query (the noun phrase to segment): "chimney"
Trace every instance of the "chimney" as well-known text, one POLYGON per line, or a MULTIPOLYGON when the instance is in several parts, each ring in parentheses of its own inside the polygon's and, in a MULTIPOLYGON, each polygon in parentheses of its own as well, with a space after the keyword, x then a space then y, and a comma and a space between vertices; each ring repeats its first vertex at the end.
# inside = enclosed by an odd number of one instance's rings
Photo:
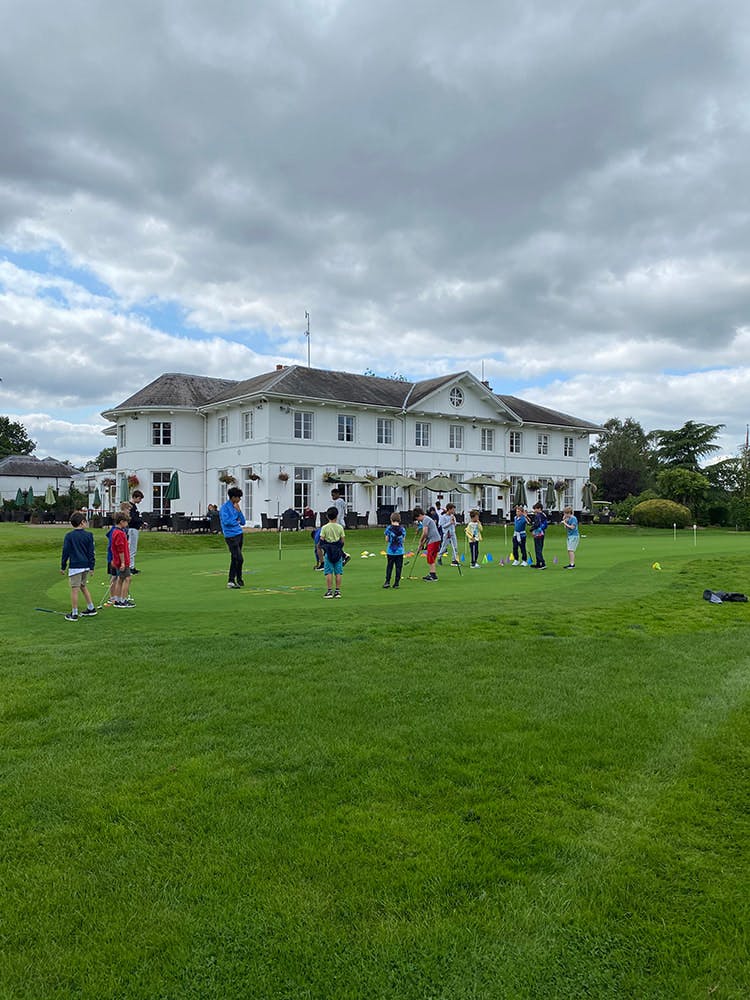
POLYGON ((482 384, 491 391, 491 387, 489 381, 484 380, 483 379, 481 384, 482 384))
POLYGON ((277 364, 276 367, 276 371, 280 371, 284 370, 285 366, 282 364, 277 364))

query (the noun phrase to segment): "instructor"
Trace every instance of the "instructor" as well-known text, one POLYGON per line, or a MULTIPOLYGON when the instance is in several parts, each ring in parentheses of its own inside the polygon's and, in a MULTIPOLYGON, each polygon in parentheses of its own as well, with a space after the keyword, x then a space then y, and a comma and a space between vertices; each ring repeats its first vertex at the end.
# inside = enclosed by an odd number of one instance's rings
POLYGON ((243 491, 235 486, 228 490, 228 499, 220 508, 219 512, 221 528, 230 553, 230 563, 227 589, 236 589, 244 587, 242 572, 244 559, 242 550, 243 544, 243 527, 246 521, 240 507, 243 491))

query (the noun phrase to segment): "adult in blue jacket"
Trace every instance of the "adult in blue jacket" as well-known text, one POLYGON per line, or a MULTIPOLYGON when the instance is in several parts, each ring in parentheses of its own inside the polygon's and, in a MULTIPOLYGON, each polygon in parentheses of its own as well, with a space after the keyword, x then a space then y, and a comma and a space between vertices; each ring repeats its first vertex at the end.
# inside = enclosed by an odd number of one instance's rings
POLYGON ((227 585, 228 589, 236 589, 244 586, 242 571, 244 559, 242 550, 243 544, 243 528, 246 522, 245 518, 240 508, 243 492, 239 488, 233 487, 228 490, 228 499, 220 508, 219 512, 221 528, 230 553, 230 559, 229 576, 227 585))

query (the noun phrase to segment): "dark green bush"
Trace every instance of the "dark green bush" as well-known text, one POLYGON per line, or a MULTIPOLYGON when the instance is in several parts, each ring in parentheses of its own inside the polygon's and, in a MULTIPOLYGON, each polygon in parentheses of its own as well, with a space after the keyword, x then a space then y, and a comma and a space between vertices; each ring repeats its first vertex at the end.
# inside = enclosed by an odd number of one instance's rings
POLYGON ((750 497, 735 496, 730 499, 729 505, 728 518, 729 525, 736 526, 739 530, 746 530, 750 529, 750 497))
POLYGON ((633 508, 630 521, 641 526, 648 527, 671 528, 675 525, 679 528, 684 528, 692 524, 692 516, 690 510, 686 507, 673 501, 661 499, 653 499, 640 503, 633 508))

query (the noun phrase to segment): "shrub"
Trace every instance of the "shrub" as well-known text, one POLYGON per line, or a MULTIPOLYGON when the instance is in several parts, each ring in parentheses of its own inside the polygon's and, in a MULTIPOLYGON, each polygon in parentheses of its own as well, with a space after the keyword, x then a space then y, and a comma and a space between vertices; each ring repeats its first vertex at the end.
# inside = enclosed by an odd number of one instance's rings
POLYGON ((647 527, 671 528, 675 525, 680 528, 684 528, 692 524, 692 516, 690 510, 686 507, 673 501, 661 499, 651 499, 638 504, 632 509, 631 520, 636 524, 647 527))
POLYGON ((738 496, 733 496, 729 502, 728 520, 731 525, 736 527, 740 530, 750 530, 750 498, 738 496))

